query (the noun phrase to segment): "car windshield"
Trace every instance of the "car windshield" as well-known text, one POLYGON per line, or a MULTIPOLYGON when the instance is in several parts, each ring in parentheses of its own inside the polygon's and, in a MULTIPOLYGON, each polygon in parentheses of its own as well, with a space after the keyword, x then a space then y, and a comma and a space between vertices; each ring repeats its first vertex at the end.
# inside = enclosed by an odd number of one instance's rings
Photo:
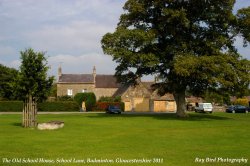
POLYGON ((235 106, 239 109, 243 109, 247 107, 240 105, 235 106))
POLYGON ((210 108, 213 107, 209 104, 204 104, 203 107, 206 108, 210 108))
POLYGON ((198 105, 201 107, 206 108, 211 108, 213 106, 209 103, 202 103, 198 105))

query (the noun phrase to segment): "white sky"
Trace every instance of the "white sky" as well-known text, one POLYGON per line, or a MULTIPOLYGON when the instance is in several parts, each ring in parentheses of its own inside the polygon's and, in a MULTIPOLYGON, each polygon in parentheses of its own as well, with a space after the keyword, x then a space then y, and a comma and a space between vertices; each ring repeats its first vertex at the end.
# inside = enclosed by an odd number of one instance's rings
MULTIPOLYGON (((37 51, 46 51, 47 53, 49 64, 51 66, 50 75, 57 75, 57 69, 60 63, 62 64, 63 73, 91 73, 94 65, 96 66, 98 74, 114 74, 116 65, 112 60, 111 56, 104 55, 102 51, 100 41, 103 35, 109 32, 113 32, 115 29, 123 10, 122 8, 126 0, 0 0, 0 63, 10 67, 18 68, 20 64, 20 51, 30 47, 37 51)), ((240 53, 246 58, 250 59, 250 45, 246 48, 241 48, 242 42, 237 40, 236 45, 240 53)), ((244 7, 250 6, 250 0, 236 0, 235 8, 238 9, 244 7)))

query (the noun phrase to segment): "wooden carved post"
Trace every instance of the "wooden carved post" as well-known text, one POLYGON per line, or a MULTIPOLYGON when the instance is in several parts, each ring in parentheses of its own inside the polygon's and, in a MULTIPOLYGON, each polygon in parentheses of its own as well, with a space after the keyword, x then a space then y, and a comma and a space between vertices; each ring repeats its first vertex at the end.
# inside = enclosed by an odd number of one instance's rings
POLYGON ((31 97, 33 96, 29 96, 28 99, 25 100, 23 106, 23 121, 22 125, 25 127, 36 127, 37 123, 36 121, 37 107, 36 101, 31 97))

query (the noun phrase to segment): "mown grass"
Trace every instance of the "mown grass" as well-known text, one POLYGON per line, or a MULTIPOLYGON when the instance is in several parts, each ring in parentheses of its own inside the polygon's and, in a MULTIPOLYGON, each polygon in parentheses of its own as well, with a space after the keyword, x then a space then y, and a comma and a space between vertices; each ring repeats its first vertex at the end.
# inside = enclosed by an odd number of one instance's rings
MULTIPOLYGON (((21 115, 0 115, 0 165, 102 165, 157 165, 161 166, 184 165, 200 165, 202 164, 194 161, 197 158, 216 158, 220 157, 227 158, 241 158, 250 159, 250 134, 249 130, 250 122, 250 114, 229 114, 225 113, 203 114, 197 114, 191 113, 189 119, 178 119, 172 114, 140 115, 130 115, 82 114, 38 115, 38 122, 44 122, 54 120, 60 120, 65 122, 65 127, 61 129, 52 131, 42 131, 35 129, 29 129, 21 127, 21 115), (43 162, 31 164, 14 162, 16 159, 25 160, 38 158, 57 161, 61 159, 65 160, 69 159, 84 160, 86 162, 87 158, 95 159, 109 159, 114 161, 114 163, 71 163, 47 164, 43 162), (158 158, 164 162, 145 164, 147 163, 136 164, 116 163, 116 158, 129 159, 149 159, 158 158), (3 162, 4 158, 14 161, 10 163, 3 162)), ((213 162, 206 162, 202 165, 232 165, 232 163, 213 162)), ((250 165, 248 160, 248 164, 244 163, 234 163, 234 165, 250 165)))

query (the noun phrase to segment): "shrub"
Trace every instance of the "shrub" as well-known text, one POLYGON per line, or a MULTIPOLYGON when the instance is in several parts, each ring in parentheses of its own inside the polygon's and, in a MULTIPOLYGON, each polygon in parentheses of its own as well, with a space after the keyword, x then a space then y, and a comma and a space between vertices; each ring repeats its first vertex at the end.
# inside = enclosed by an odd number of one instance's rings
POLYGON ((98 111, 106 111, 109 105, 111 105, 118 106, 123 112, 124 110, 124 103, 122 102, 97 102, 96 105, 95 109, 98 111))
POLYGON ((23 106, 23 102, 21 101, 0 101, 0 111, 3 112, 22 112, 23 106))
POLYGON ((64 96, 58 96, 57 99, 59 101, 73 101, 73 98, 70 96, 66 95, 64 96))
POLYGON ((74 101, 57 101, 53 102, 47 102, 39 103, 38 106, 38 111, 45 112, 67 112, 78 111, 78 104, 74 101))
MULTIPOLYGON (((63 101, 65 102, 59 101, 55 101, 57 102, 48 102, 38 103, 38 111, 47 112, 47 111, 54 112, 65 112, 78 111, 78 106, 76 102, 74 101, 63 101)), ((0 104, 0 111, 3 112, 22 112, 23 108, 23 102, 21 101, 1 101, 0 104)))
POLYGON ((78 103, 79 108, 83 107, 82 106, 82 102, 84 101, 85 102, 86 110, 88 111, 92 111, 94 106, 95 106, 96 102, 96 97, 94 93, 90 92, 91 93, 78 93, 74 96, 74 100, 78 103))
POLYGON ((233 103, 236 105, 241 105, 248 106, 249 104, 248 99, 246 98, 238 98, 240 99, 235 99, 237 100, 233 103))
POLYGON ((112 97, 103 96, 99 98, 101 99, 98 100, 98 102, 121 102, 121 97, 120 96, 112 97))

